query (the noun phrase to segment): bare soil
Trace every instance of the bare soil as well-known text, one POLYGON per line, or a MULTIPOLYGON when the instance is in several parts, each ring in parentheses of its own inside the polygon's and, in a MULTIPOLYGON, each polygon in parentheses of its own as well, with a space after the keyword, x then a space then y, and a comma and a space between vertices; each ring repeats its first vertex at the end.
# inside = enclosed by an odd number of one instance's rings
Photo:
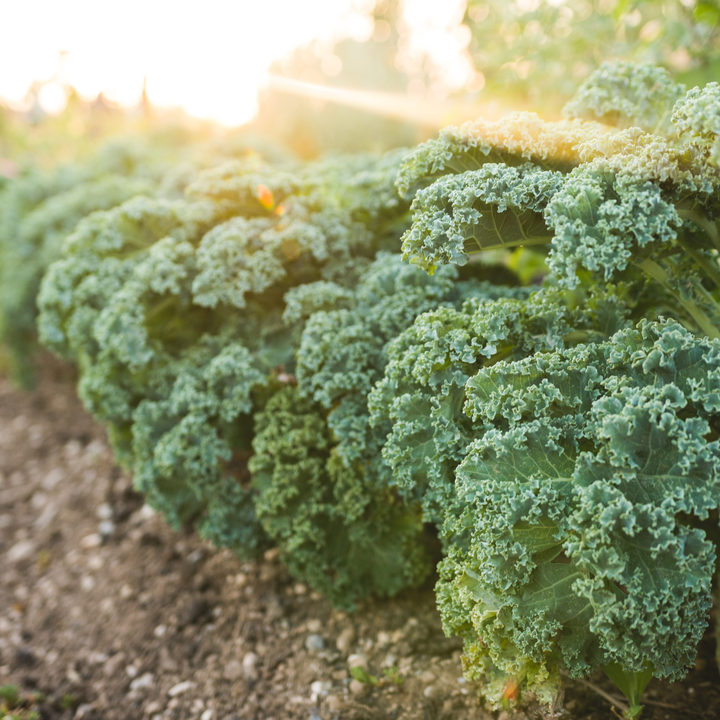
MULTIPOLYGON (((0 378, 0 683, 20 686, 25 701, 19 717, 33 709, 44 719, 165 720, 524 720, 526 713, 486 712, 471 684, 461 678, 459 640, 444 637, 433 601, 432 584, 389 601, 368 601, 352 616, 333 610, 326 601, 289 577, 272 550, 257 562, 243 563, 227 551, 212 548, 188 531, 173 531, 132 488, 131 479, 115 466, 103 429, 84 411, 75 394, 71 370, 48 358, 42 358, 40 386, 26 394, 0 378), (396 683, 386 678, 376 686, 352 680, 348 668, 355 663, 382 679, 386 668, 397 666, 396 683)), ((720 719, 720 688, 713 636, 707 633, 695 667, 683 683, 650 683, 644 716, 647 720, 720 719)), ((616 717, 608 700, 578 681, 567 681, 565 719, 609 720, 616 717)), ((617 692, 600 673, 588 679, 608 694, 617 692)))

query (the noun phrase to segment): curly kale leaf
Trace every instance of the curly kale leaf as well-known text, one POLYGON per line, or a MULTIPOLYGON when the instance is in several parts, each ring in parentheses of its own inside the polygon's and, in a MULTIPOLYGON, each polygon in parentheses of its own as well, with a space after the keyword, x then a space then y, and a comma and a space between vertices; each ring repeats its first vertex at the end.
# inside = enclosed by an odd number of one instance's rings
POLYGON ((327 596, 334 605, 350 609, 371 592, 381 596, 394 595, 401 589, 419 583, 429 570, 422 539, 422 524, 419 507, 401 503, 378 478, 377 462, 371 458, 365 463, 347 463, 333 451, 334 439, 323 410, 309 400, 302 398, 297 388, 289 387, 275 394, 262 412, 257 414, 253 446, 255 454, 250 461, 253 488, 258 492, 256 503, 258 517, 271 539, 277 543, 290 572, 327 596))
POLYGON ((281 545, 291 570, 336 602, 347 606, 372 591, 390 595, 421 578, 419 559, 423 556, 421 509, 417 499, 401 500, 390 486, 391 474, 381 455, 384 433, 371 427, 366 397, 381 375, 387 361, 386 346, 421 313, 437 307, 459 308, 466 298, 491 294, 490 287, 473 279, 459 280, 457 268, 445 267, 432 278, 419 269, 403 263, 399 255, 379 254, 352 291, 322 281, 291 290, 287 295, 286 320, 293 325, 310 310, 337 300, 345 307, 318 310, 307 320, 299 343, 296 372, 297 387, 274 396, 258 419, 253 446, 256 454, 251 461, 254 485, 259 490, 258 513, 266 532, 281 545), (390 542, 397 543, 397 567, 391 567, 377 553, 389 553, 390 542), (345 542, 357 545, 364 558, 350 554, 345 542), (367 562, 377 564, 377 573, 368 574, 367 562))
MULTIPOLYGON (((174 524, 192 519, 204 534, 249 556, 266 542, 253 513, 256 492, 248 486, 247 464, 253 433, 253 416, 294 372, 295 354, 306 312, 322 308, 328 295, 302 289, 336 287, 333 297, 341 297, 369 264, 377 249, 374 233, 341 204, 342 186, 326 197, 317 190, 322 173, 291 174, 251 161, 233 163, 201 175, 184 200, 135 198, 111 210, 86 217, 64 243, 64 257, 49 268, 39 296, 39 329, 44 342, 80 367, 79 392, 86 406, 107 425, 119 460, 134 469, 137 484, 174 524)), ((343 181, 353 183, 356 175, 348 171, 343 181)), ((398 219, 405 210, 396 205, 398 219)))
MULTIPOLYGON (((610 176, 597 172, 591 167, 582 167, 573 171, 545 207, 545 221, 554 233, 548 263, 553 273, 571 288, 578 283, 577 272, 580 266, 600 274, 608 281, 617 272, 625 269, 630 259, 641 254, 646 247, 668 245, 676 238, 682 221, 674 205, 664 200, 660 188, 650 182, 638 182, 630 175, 610 176)), ((645 255, 652 254, 649 247, 645 255)))
POLYGON ((585 299, 583 309, 571 308, 559 290, 545 290, 531 295, 529 289, 513 289, 489 286, 484 288, 485 296, 468 301, 462 309, 444 308, 423 314, 388 346, 389 361, 382 378, 368 396, 372 424, 388 433, 382 454, 394 473, 393 480, 405 494, 422 496, 427 519, 438 522, 454 509, 453 491, 455 470, 476 434, 483 431, 484 421, 475 422, 463 413, 467 382, 482 366, 553 350, 582 341, 602 341, 625 324, 625 310, 612 295, 585 299))
POLYGON ((685 87, 674 82, 667 70, 650 63, 637 63, 618 60, 604 63, 580 86, 575 95, 564 107, 563 113, 566 117, 593 120, 622 128, 637 127, 654 134, 672 135, 671 117, 674 104, 685 94, 685 87))
POLYGON ((710 148, 710 161, 716 166, 720 165, 720 84, 713 82, 701 89, 697 87, 690 90, 685 97, 679 99, 674 108, 672 116, 672 121, 676 128, 678 135, 687 143, 694 142, 710 148))
POLYGON ((50 263, 59 257, 62 242, 80 220, 91 212, 113 207, 134 196, 154 192, 155 184, 150 179, 109 174, 87 180, 88 171, 78 170, 74 173, 68 170, 58 172, 44 180, 34 175, 21 179, 18 185, 11 185, 0 197, 0 311, 2 315, 0 338, 12 351, 15 377, 26 385, 33 381, 33 367, 29 360, 36 348, 35 301, 42 275, 50 263))
POLYGON ((482 118, 459 127, 449 127, 442 130, 438 139, 424 143, 406 157, 399 171, 396 183, 401 195, 410 200, 418 189, 445 175, 463 173, 479 169, 486 164, 520 165, 529 161, 544 170, 568 171, 579 163, 576 146, 581 142, 606 133, 608 129, 596 123, 576 121, 545 122, 533 113, 514 113, 498 121, 487 121, 482 118))
POLYGON ((641 323, 635 330, 622 330, 605 342, 557 351, 481 369, 467 384, 466 413, 484 426, 458 468, 456 490, 462 513, 448 517, 448 532, 461 530, 471 537, 466 547, 456 546, 442 565, 438 596, 446 631, 460 633, 466 639, 471 677, 489 668, 530 684, 564 668, 572 675, 583 675, 602 666, 629 678, 647 673, 677 679, 685 674, 707 625, 716 550, 700 524, 718 507, 720 495, 719 447, 710 429, 719 422, 720 344, 696 337, 676 323, 641 323))
MULTIPOLYGON (((306 324, 298 351, 297 377, 301 391, 329 409, 349 393, 367 394, 381 374, 386 362, 385 345, 411 324, 419 314, 440 305, 459 304, 466 293, 473 291, 474 283, 459 282, 455 268, 447 268, 432 278, 418 269, 403 263, 399 255, 382 254, 364 273, 351 298, 347 299, 348 308, 316 312, 306 324)), ((314 284, 306 286, 308 292, 315 288, 314 284)), ((325 285, 319 285, 318 291, 325 291, 325 285)))
POLYGON ((552 236, 543 219, 543 210, 550 199, 563 185, 563 175, 558 172, 546 171, 529 163, 516 167, 499 164, 486 164, 481 169, 444 177, 417 193, 412 204, 413 224, 403 237, 403 257, 431 272, 438 266, 450 263, 465 265, 471 253, 494 249, 548 243, 552 236))
POLYGON ((132 454, 135 485, 147 495, 148 502, 158 509, 175 526, 189 519, 196 520, 202 534, 245 556, 252 556, 263 544, 263 534, 254 516, 254 499, 247 485, 248 477, 233 475, 234 457, 238 450, 232 447, 233 430, 249 422, 253 392, 267 383, 266 374, 255 367, 251 353, 243 345, 206 341, 188 353, 172 367, 165 369, 164 378, 155 378, 155 399, 143 399, 132 413, 132 454))

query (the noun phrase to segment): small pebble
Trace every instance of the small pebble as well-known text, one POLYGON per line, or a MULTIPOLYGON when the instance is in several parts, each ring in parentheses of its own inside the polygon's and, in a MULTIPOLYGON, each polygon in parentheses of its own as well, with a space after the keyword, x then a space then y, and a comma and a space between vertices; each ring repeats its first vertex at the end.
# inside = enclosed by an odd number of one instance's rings
POLYGON ((87 565, 90 570, 99 570, 104 567, 104 560, 102 556, 97 553, 88 556, 87 565))
POLYGON ((311 692, 315 695, 327 695, 332 688, 332 682, 328 681, 316 681, 311 684, 311 692))
POLYGON ((102 536, 98 533, 92 533, 82 538, 79 543, 81 548, 85 549, 89 549, 97 547, 102 544, 102 536))
POLYGON ((246 677, 250 679, 257 679, 258 675, 256 665, 257 665, 258 657, 254 652, 247 652, 243 658, 243 672, 246 677))
POLYGON ((382 649, 386 647, 390 644, 391 640, 390 634, 384 631, 378 632, 377 641, 377 646, 382 649))
POLYGON ((34 493, 31 499, 30 503, 33 508, 37 510, 42 509, 46 504, 48 499, 46 494, 39 491, 34 493))
POLYGON ((21 540, 14 545, 7 551, 6 555, 8 562, 13 563, 26 559, 32 555, 35 551, 35 544, 29 540, 21 540))
POLYGON ((436 687, 432 685, 428 685, 423 691, 423 695, 428 698, 432 698, 436 696, 437 695, 437 691, 436 687))
POLYGON ((212 709, 207 709, 200 715, 200 720, 214 720, 214 710, 212 709))
POLYGON ((436 676, 433 672, 429 670, 424 670, 421 675, 421 681, 425 684, 432 684, 436 680, 436 676))
POLYGON ((336 713, 341 711, 344 704, 342 700, 338 695, 332 695, 327 698, 326 703, 327 709, 332 713, 336 713))
POLYGON ((319 633, 322 629, 323 626, 321 621, 317 619, 312 619, 307 622, 307 628, 309 632, 314 633, 319 633))
POLYGON ((198 549, 188 554, 188 561, 193 564, 195 564, 202 560, 204 553, 202 549, 198 549))
POLYGON ((355 630, 351 625, 342 630, 336 641, 336 648, 344 655, 350 654, 349 653, 356 636, 355 630))
POLYGON ((349 690, 351 694, 356 696, 365 694, 370 688, 365 684, 356 679, 352 679, 349 684, 349 690))
POLYGON ((98 531, 101 536, 105 538, 110 537, 114 533, 115 529, 114 523, 110 520, 104 520, 99 523, 98 527, 98 531))
POLYGON ((307 586, 301 583, 299 583, 294 586, 293 591, 295 595, 302 596, 307 594, 307 586))
POLYGON ((175 685, 168 690, 168 696, 172 698, 184 693, 193 687, 194 683, 190 681, 184 681, 175 685))
POLYGON ((318 651, 324 649, 325 643, 323 637, 317 634, 311 634, 306 637, 305 643, 305 648, 310 651, 318 651))
POLYGON ((113 511, 111 506, 107 503, 103 503, 97 507, 96 514, 99 520, 108 520, 112 519, 113 515, 113 511))
POLYGON ((358 667, 367 672, 368 668, 368 661, 367 657, 363 654, 354 654, 349 656, 348 661, 348 667, 351 669, 358 667))
POLYGON ((144 674, 134 678, 130 684, 130 690, 135 691, 145 688, 150 687, 154 681, 154 677, 152 673, 144 673, 144 674))
POLYGON ((151 701, 145 708, 145 713, 149 715, 156 713, 161 712, 163 707, 161 703, 156 701, 151 701))
POLYGON ((161 638, 166 634, 167 630, 167 626, 165 625, 160 625, 156 626, 153 632, 154 636, 158 638, 161 638))
POLYGON ((265 552, 263 556, 265 561, 269 562, 273 562, 279 559, 280 551, 278 548, 273 548, 265 552))
POLYGON ((392 653, 388 653, 384 659, 382 663, 382 667, 390 668, 397 665, 397 657, 392 653))
POLYGON ((233 681, 237 680, 245 675, 244 669, 242 663, 236 660, 229 661, 223 669, 223 677, 228 680, 233 681))

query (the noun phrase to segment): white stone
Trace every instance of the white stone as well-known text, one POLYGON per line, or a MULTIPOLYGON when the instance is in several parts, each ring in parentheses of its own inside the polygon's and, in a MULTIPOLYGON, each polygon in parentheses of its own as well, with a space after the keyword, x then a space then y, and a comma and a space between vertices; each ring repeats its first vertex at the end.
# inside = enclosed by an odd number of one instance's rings
POLYGON ((115 531, 115 527, 114 523, 110 520, 102 520, 98 525, 98 530, 100 535, 104 537, 108 537, 112 535, 115 531))
POLYGON ((243 665, 238 660, 231 660, 224 666, 222 674, 225 679, 232 681, 239 680, 245 673, 243 665))
POLYGON ((315 695, 321 696, 327 695, 332 688, 332 681, 316 681, 311 684, 311 692, 315 695))
POLYGON ((109 503, 103 503, 99 505, 96 511, 96 514, 99 520, 110 520, 113 516, 113 512, 112 508, 109 503))
POLYGON ((184 693, 193 687, 194 687, 194 683, 191 681, 184 681, 175 685, 167 691, 168 696, 172 698, 184 693))
POLYGON ((154 683, 154 678, 153 674, 148 672, 133 679, 130 684, 130 690, 133 691, 150 687, 154 683))
POLYGON ((305 648, 310 651, 316 651, 324 649, 325 643, 323 637, 317 634, 311 634, 306 637, 305 643, 305 648))
POLYGON ((30 540, 20 540, 6 552, 8 562, 14 563, 26 559, 35 552, 35 543, 30 540))
POLYGON ((86 536, 81 539, 79 544, 81 548, 85 549, 89 549, 97 547, 102 544, 102 536, 98 533, 93 533, 86 536))
POLYGON ((258 675, 256 667, 258 659, 258 655, 253 652, 247 652, 243 658, 243 671, 246 677, 250 679, 256 679, 258 675))
POLYGON ((367 657, 363 654, 354 654, 349 656, 348 661, 348 667, 351 669, 358 667, 367 672, 368 668, 368 661, 367 657))
POLYGON ((159 625, 154 628, 153 633, 155 637, 160 638, 161 638, 166 634, 167 630, 167 626, 165 625, 159 625))
POLYGON ((90 575, 84 575, 81 579, 81 587, 83 591, 88 592, 94 589, 95 585, 95 579, 90 575))
POLYGON ((349 653, 356 636, 355 630, 351 625, 342 630, 336 641, 336 647, 342 654, 346 655, 349 653))
POLYGON ((364 694, 369 690, 368 686, 354 678, 349 684, 349 690, 352 695, 360 695, 364 694))

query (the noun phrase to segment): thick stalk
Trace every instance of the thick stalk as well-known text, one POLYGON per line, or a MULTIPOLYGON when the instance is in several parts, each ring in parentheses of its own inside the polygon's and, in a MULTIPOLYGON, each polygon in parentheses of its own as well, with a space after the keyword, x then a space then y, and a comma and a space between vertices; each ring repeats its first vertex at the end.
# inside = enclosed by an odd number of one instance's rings
POLYGON ((667 291, 673 295, 680 305, 684 308, 697 324, 700 329, 710 338, 720 339, 720 331, 712 322, 701 308, 692 300, 686 300, 675 290, 669 284, 669 275, 659 264, 650 259, 646 259, 638 263, 638 266, 651 277, 664 286, 667 291))
POLYGON ((701 270, 705 272, 715 285, 720 288, 720 268, 714 267, 708 263, 706 258, 705 258, 682 239, 678 237, 678 243, 693 259, 701 270))
POLYGON ((682 209, 678 211, 678 215, 684 220, 689 220, 706 232, 709 237, 717 249, 720 251, 720 233, 716 225, 710 220, 701 214, 693 210, 682 209))

